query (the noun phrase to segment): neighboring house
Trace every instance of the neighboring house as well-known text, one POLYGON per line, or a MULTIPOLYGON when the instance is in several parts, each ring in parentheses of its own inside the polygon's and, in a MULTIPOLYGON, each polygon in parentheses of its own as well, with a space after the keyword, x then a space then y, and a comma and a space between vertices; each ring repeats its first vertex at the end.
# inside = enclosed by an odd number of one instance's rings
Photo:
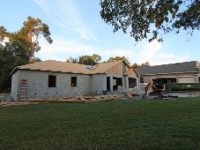
POLYGON ((167 83, 200 83, 200 63, 196 61, 192 61, 190 62, 186 62, 171 64, 160 65, 152 66, 143 66, 139 68, 136 69, 136 70, 140 75, 141 77, 140 82, 143 83, 147 83, 154 78, 160 78, 165 79, 167 83))
POLYGON ((48 60, 49 61, 38 62, 21 66, 16 67, 11 73, 12 77, 11 96, 15 101, 22 100, 24 95, 27 98, 53 98, 58 97, 77 96, 78 94, 76 90, 77 88, 81 95, 99 95, 103 94, 102 91, 109 91, 111 92, 118 89, 118 87, 127 88, 133 88, 139 84, 139 76, 136 71, 132 70, 132 68, 124 61, 118 61, 106 63, 98 64, 95 66, 90 66, 58 61, 48 60), (26 94, 22 94, 24 90, 26 94))

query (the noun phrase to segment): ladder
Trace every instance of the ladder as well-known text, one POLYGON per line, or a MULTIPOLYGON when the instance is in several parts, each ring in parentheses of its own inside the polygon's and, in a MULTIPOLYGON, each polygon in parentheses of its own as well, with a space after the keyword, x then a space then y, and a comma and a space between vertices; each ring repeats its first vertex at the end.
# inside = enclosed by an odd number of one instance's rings
POLYGON ((28 88, 27 84, 28 86, 27 81, 28 80, 22 79, 20 85, 19 98, 19 100, 27 100, 28 96, 28 92, 27 94, 28 90, 28 88))

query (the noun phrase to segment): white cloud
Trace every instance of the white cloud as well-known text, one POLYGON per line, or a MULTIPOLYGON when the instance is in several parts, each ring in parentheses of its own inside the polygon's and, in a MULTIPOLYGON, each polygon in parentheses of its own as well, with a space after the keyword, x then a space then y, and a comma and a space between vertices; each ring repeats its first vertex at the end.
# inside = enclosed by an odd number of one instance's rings
MULTIPOLYGON (((53 59, 65 61, 68 57, 78 57, 82 55, 91 55, 96 53, 102 56, 102 61, 106 60, 110 57, 120 56, 124 56, 128 58, 131 63, 143 63, 149 61, 151 65, 154 65, 168 63, 178 62, 189 60, 189 56, 186 54, 181 54, 177 57, 174 53, 164 52, 162 49, 162 44, 157 41, 156 40, 150 43, 146 42, 140 43, 136 46, 129 48, 131 49, 110 48, 102 50, 101 45, 97 46, 93 46, 93 43, 87 44, 77 41, 75 41, 66 36, 65 39, 60 37, 61 38, 51 37, 55 40, 51 46, 44 42, 41 43, 42 49, 36 56, 40 57, 44 60, 49 59, 53 59)), ((84 20, 83 13, 82 15, 81 9, 78 8, 77 1, 71 0, 58 0, 54 1, 44 0, 34 0, 42 9, 52 21, 56 25, 64 32, 71 33, 78 35, 83 39, 92 40, 97 40, 94 42, 98 42, 98 41, 89 27, 89 25, 84 20)))
POLYGON ((156 65, 163 64, 174 63, 178 62, 189 61, 189 55, 185 53, 179 54, 179 56, 178 56, 173 53, 168 52, 164 52, 162 48, 162 43, 161 43, 156 40, 155 40, 150 43, 146 42, 143 46, 135 51, 135 54, 133 58, 135 59, 135 62, 140 64, 146 62, 146 61, 150 62, 150 65, 156 65))
POLYGON ((83 54, 83 52, 88 52, 88 49, 90 52, 92 48, 91 47, 74 41, 62 39, 60 38, 54 38, 54 40, 52 44, 50 46, 46 41, 42 40, 41 39, 40 45, 41 43, 41 49, 37 54, 36 52, 36 56, 41 58, 43 60, 53 59, 58 60, 64 61, 68 58, 71 57, 75 57, 79 56, 83 54))
POLYGON ((92 31, 88 29, 88 24, 85 23, 80 11, 76 3, 76 1, 72 0, 58 0, 54 1, 42 0, 34 0, 44 11, 47 15, 54 23, 65 31, 74 33, 78 34, 81 38, 89 40, 89 39, 96 40, 96 38, 92 31))
POLYGON ((138 50, 134 50, 128 49, 130 50, 118 49, 111 49, 103 50, 97 47, 95 47, 91 45, 84 44, 80 42, 67 39, 58 38, 54 37, 54 41, 52 45, 49 45, 46 41, 42 40, 40 41, 42 49, 35 55, 43 60, 53 59, 56 60, 65 61, 67 58, 72 57, 77 58, 82 55, 91 55, 95 53, 100 55, 102 57, 102 61, 106 60, 110 57, 120 56, 124 56, 128 58, 129 59, 131 63, 143 63, 149 60, 150 64, 150 65, 154 65, 172 63, 185 61, 189 60, 189 56, 187 54, 183 54, 178 57, 171 53, 162 52, 162 44, 156 41, 154 41, 151 43, 146 43, 141 47, 136 47, 134 48, 138 50))

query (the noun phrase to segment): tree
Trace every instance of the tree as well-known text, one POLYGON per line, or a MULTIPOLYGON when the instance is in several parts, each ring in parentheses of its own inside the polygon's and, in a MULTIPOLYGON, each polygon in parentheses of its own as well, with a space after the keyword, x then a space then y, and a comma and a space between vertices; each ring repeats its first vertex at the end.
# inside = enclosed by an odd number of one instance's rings
POLYGON ((101 59, 101 56, 97 54, 93 54, 92 56, 88 55, 84 55, 79 57, 78 59, 76 58, 70 57, 66 60, 67 62, 76 63, 88 65, 95 65, 99 63, 101 59))
POLYGON ((126 61, 130 66, 130 61, 128 60, 129 59, 124 56, 120 57, 121 56, 117 56, 115 57, 111 57, 105 62, 110 62, 122 60, 126 61))
POLYGON ((175 29, 178 34, 180 29, 191 30, 191 34, 195 29, 198 30, 200 29, 200 0, 101 0, 100 5, 101 5, 101 9, 100 13, 103 20, 107 23, 111 24, 114 28, 114 33, 120 29, 125 33, 130 31, 130 35, 137 41, 147 38, 147 35, 151 34, 152 37, 148 40, 151 41, 157 39, 162 42, 162 37, 159 37, 159 34, 167 33, 175 29))
POLYGON ((147 60, 147 62, 145 62, 141 64, 134 63, 131 67, 135 69, 143 66, 150 66, 150 64, 147 60))
POLYGON ((134 63, 131 67, 135 69, 140 67, 140 65, 136 63, 134 63))
POLYGON ((30 63, 41 62, 43 60, 39 59, 41 58, 35 57, 33 58, 32 58, 30 63))
POLYGON ((76 58, 70 57, 65 61, 67 62, 74 63, 78 63, 78 59, 76 58))
POLYGON ((0 26, 0 41, 3 41, 5 37, 8 37, 10 42, 17 40, 23 41, 25 49, 27 50, 29 58, 30 63, 31 61, 31 59, 34 58, 34 53, 39 51, 41 47, 40 48, 39 41, 40 37, 43 36, 46 40, 47 42, 51 44, 53 41, 50 36, 51 35, 49 29, 48 25, 42 22, 40 19, 31 17, 29 16, 25 22, 23 23, 23 27, 17 32, 11 33, 7 32, 7 31, 4 26, 0 26))
POLYGON ((93 60, 94 60, 96 64, 100 62, 101 58, 101 56, 97 54, 94 54, 91 56, 93 60))
POLYGON ((139 66, 150 66, 150 64, 147 60, 146 62, 143 63, 139 66))
POLYGON ((6 43, 5 47, 0 48, 0 65, 1 63, 0 72, 0 92, 5 90, 8 91, 11 85, 11 78, 10 74, 13 69, 17 66, 19 66, 28 63, 28 57, 27 52, 24 48, 23 43, 22 45, 21 41, 14 41, 12 42, 6 43))
POLYGON ((91 65, 95 65, 96 63, 94 59, 93 60, 92 56, 86 55, 82 55, 84 56, 80 56, 79 59, 79 64, 91 65))
POLYGON ((48 25, 42 22, 40 19, 36 18, 36 19, 29 16, 25 22, 22 24, 24 25, 17 34, 18 37, 23 39, 29 43, 30 43, 30 47, 28 48, 29 52, 29 59, 30 61, 33 56, 34 58, 34 53, 39 51, 40 50, 39 41, 39 37, 42 36, 44 37, 49 44, 51 44, 53 41, 50 36, 51 35, 49 29, 48 25))
POLYGON ((38 58, 34 58, 34 53, 38 51, 40 49, 39 42, 39 38, 41 35, 50 43, 52 43, 52 40, 50 36, 49 28, 46 24, 42 23, 40 19, 35 19, 31 17, 28 17, 26 22, 25 20, 24 25, 18 32, 8 32, 5 27, 1 26, 0 27, 0 44, 1 42, 0 46, 0 91, 2 91, 10 88, 11 82, 11 78, 10 73, 15 67, 29 63, 32 63, 38 61, 42 61, 38 58), (6 42, 5 43, 5 38, 6 38, 10 39, 6 42))
POLYGON ((0 41, 3 41, 4 39, 7 35, 7 30, 4 28, 6 27, 0 26, 0 41))

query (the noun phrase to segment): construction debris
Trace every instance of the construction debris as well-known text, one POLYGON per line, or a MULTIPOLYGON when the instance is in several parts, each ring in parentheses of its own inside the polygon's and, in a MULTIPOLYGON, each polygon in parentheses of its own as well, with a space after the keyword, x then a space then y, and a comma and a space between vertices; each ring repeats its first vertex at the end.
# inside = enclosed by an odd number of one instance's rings
POLYGON ((55 98, 41 99, 28 99, 27 101, 21 102, 0 102, 0 107, 19 106, 30 105, 42 103, 88 103, 102 101, 107 101, 116 100, 124 97, 121 95, 104 95, 102 96, 86 96, 70 97, 55 98))
POLYGON ((0 96, 0 102, 11 102, 13 100, 9 93, 1 93, 0 96))
MULTIPOLYGON (((73 97, 52 98, 37 99, 33 99, 31 98, 25 101, 17 102, 10 102, 2 100, 2 102, 0 102, 0 107, 21 106, 37 104, 44 103, 89 103, 103 101, 123 100, 126 99, 141 99, 144 94, 144 90, 143 92, 140 88, 136 87, 137 88, 129 89, 129 90, 121 88, 117 93, 108 95, 92 96, 82 96, 80 93, 79 96, 73 97)), ((161 99, 165 100, 172 99, 176 99, 179 97, 191 97, 200 96, 200 92, 191 92, 187 93, 166 93, 162 95, 150 95, 146 96, 146 99, 161 99)), ((5 97, 0 97, 1 98, 3 99, 5 97)), ((79 91, 76 92, 79 93, 79 91)))
POLYGON ((83 97, 75 86, 74 87, 75 91, 79 94, 80 99, 83 101, 85 101, 84 97, 83 97))
POLYGON ((138 87, 137 87, 126 89, 120 86, 118 88, 117 94, 119 95, 123 95, 125 97, 129 97, 127 98, 138 96, 141 98, 143 93, 141 89, 138 87))
POLYGON ((138 87, 134 87, 136 88, 129 89, 128 93, 128 97, 130 94, 133 98, 133 96, 137 96, 142 97, 142 95, 145 93, 138 87))
POLYGON ((62 102, 71 103, 69 102, 74 103, 86 103, 90 102, 105 101, 117 99, 121 98, 124 96, 116 95, 104 95, 102 96, 90 96, 74 97, 67 97, 57 98, 41 99, 30 99, 29 102, 62 102))
POLYGON ((28 102, 0 102, 0 107, 5 107, 18 106, 22 106, 29 105, 38 104, 38 102, 32 102, 26 101, 28 102))

